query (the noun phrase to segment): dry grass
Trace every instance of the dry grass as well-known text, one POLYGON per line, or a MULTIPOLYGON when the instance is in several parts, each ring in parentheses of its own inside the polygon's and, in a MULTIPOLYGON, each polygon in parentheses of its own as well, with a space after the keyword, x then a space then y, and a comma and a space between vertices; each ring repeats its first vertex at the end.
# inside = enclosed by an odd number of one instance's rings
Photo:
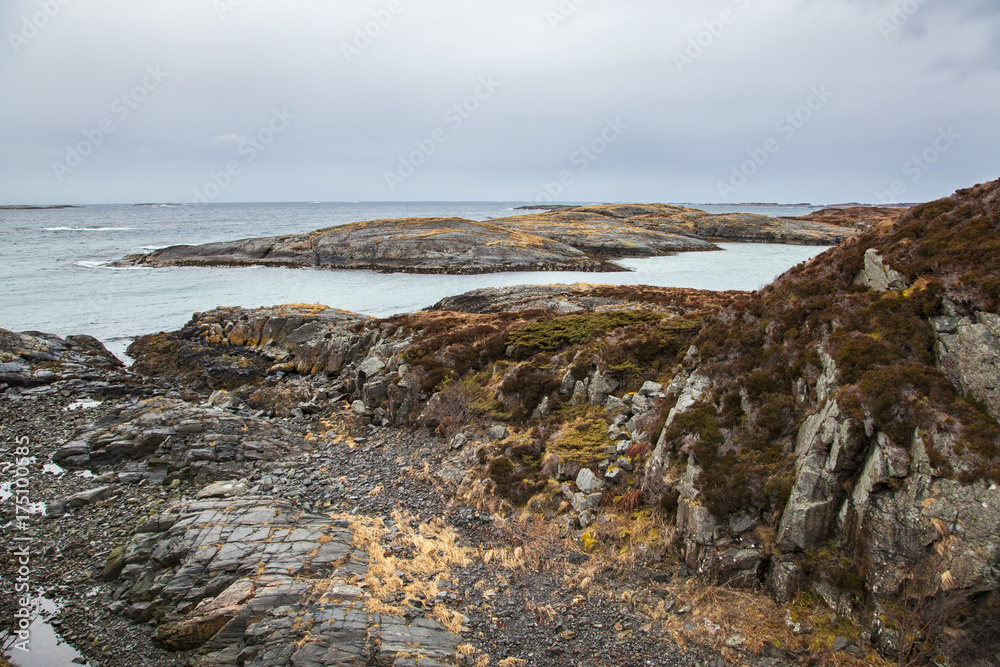
MULTIPOLYGON (((382 545, 388 532, 382 519, 365 519, 353 516, 339 517, 349 522, 354 534, 352 546, 367 553, 369 561, 368 570, 362 578, 364 587, 371 596, 366 603, 366 608, 371 612, 397 616, 404 615, 406 607, 415 602, 424 604, 435 599, 440 592, 439 583, 451 581, 450 572, 455 567, 464 567, 472 561, 473 551, 457 544, 458 535, 452 528, 436 517, 427 523, 417 525, 414 517, 402 513, 397 510, 392 516, 397 532, 392 544, 399 552, 413 555, 402 556, 386 552, 382 545)), ((437 603, 428 617, 440 622, 451 631, 461 630, 461 615, 437 603)))
POLYGON ((738 634, 746 640, 741 650, 758 653, 764 645, 769 643, 787 650, 808 653, 813 664, 840 667, 862 666, 887 667, 892 664, 874 653, 858 658, 833 651, 834 639, 839 636, 858 641, 861 631, 847 620, 832 613, 828 607, 811 595, 803 594, 787 605, 779 605, 761 593, 714 585, 690 578, 683 583, 666 586, 674 600, 657 599, 645 591, 626 591, 621 599, 659 624, 679 646, 694 644, 711 648, 730 658, 738 659, 740 653, 724 646, 725 639, 738 634), (814 630, 808 634, 796 635, 787 619, 812 625, 814 630), (684 630, 684 625, 691 622, 697 625, 693 632, 684 630), (677 614, 676 610, 683 607, 689 608, 685 614, 677 614))
POLYGON ((513 519, 506 519, 500 516, 494 516, 494 525, 502 541, 508 545, 483 550, 480 557, 485 564, 494 564, 509 571, 526 570, 540 571, 553 567, 548 555, 562 551, 563 542, 559 535, 557 526, 552 522, 539 515, 527 511, 523 511, 513 519))
POLYGON ((450 609, 439 603, 435 605, 430 617, 436 620, 450 632, 458 636, 465 628, 463 624, 464 616, 460 613, 450 609))
POLYGON ((527 661, 517 658, 510 657, 499 662, 498 665, 500 667, 521 667, 528 664, 527 661))

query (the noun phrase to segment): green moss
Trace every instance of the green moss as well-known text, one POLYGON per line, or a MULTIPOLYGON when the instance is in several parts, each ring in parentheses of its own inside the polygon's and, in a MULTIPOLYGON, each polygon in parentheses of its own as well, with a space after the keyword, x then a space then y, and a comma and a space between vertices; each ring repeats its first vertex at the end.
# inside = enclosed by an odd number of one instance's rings
POLYGON ((611 444, 607 434, 607 424, 602 419, 579 419, 565 428, 563 434, 550 446, 550 451, 556 454, 564 461, 573 461, 584 465, 591 464, 606 458, 605 448, 611 444))
POLYGON ((643 311, 617 311, 567 315, 525 325, 512 333, 507 340, 508 345, 528 350, 545 351, 553 351, 569 345, 584 343, 599 333, 606 333, 619 328, 662 319, 664 315, 643 311))

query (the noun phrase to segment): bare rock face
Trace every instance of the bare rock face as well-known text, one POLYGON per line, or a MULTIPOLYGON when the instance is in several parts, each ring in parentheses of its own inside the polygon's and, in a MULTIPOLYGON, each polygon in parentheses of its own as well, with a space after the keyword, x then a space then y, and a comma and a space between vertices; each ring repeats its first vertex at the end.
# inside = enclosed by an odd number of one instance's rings
POLYGON ((796 481, 784 512, 778 536, 778 544, 787 551, 806 551, 823 543, 827 538, 828 531, 838 510, 843 494, 842 484, 853 469, 860 444, 850 435, 851 423, 841 413, 836 401, 829 401, 820 411, 808 418, 799 431, 796 449, 796 481))
POLYGON ((226 480, 247 474, 258 460, 281 460, 291 452, 292 444, 280 427, 270 422, 206 406, 193 406, 181 400, 154 397, 119 412, 111 423, 102 425, 92 424, 78 432, 53 455, 53 462, 68 468, 91 468, 132 461, 131 471, 136 478, 155 483, 183 478, 205 483, 226 480))
POLYGON ((885 264, 882 258, 874 248, 866 251, 864 258, 865 263, 864 269, 857 279, 856 284, 865 286, 878 292, 894 291, 905 289, 908 284, 904 276, 885 264))
POLYGON ((263 309, 222 308, 197 314, 180 333, 142 337, 129 349, 137 360, 134 369, 145 375, 172 377, 205 384, 212 388, 244 389, 241 398, 255 405, 254 396, 265 396, 263 403, 292 410, 304 402, 307 409, 316 396, 310 387, 303 385, 301 395, 294 395, 286 382, 284 397, 271 395, 266 381, 292 373, 338 378, 341 397, 360 403, 364 411, 378 419, 401 424, 416 400, 400 373, 406 367, 403 352, 413 341, 413 336, 388 324, 369 326, 372 318, 320 306, 288 305, 263 309))
POLYGON ((70 336, 64 339, 54 335, 35 332, 17 333, 0 328, 0 382, 19 387, 30 387, 50 384, 59 380, 96 379, 99 374, 103 379, 114 375, 113 371, 123 368, 123 364, 96 339, 86 335, 70 336))
POLYGON ((936 318, 932 323, 937 333, 937 353, 939 366, 949 379, 963 394, 984 402, 993 417, 1000 420, 1000 315, 980 312, 972 316, 959 318, 951 317, 936 318))
POLYGON ((259 497, 182 503, 143 523, 125 551, 113 554, 117 561, 108 571, 112 576, 119 567, 120 597, 129 604, 126 614, 138 621, 156 619, 159 623, 155 642, 170 650, 197 651, 194 665, 264 667, 393 664, 394 656, 404 653, 421 664, 455 664, 459 639, 430 617, 408 619, 374 612, 367 603, 372 596, 357 584, 369 572, 368 554, 354 546, 355 534, 346 523, 308 514, 282 501, 259 497))

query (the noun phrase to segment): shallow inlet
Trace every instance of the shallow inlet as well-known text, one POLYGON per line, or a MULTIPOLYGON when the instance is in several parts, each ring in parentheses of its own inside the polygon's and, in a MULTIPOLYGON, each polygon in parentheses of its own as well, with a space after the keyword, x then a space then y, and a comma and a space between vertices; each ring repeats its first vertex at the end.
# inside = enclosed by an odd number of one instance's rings
POLYGON ((14 648, 19 638, 0 632, 0 644, 3 648, 3 655, 17 667, 76 667, 90 665, 82 657, 80 653, 60 637, 56 629, 49 621, 59 610, 58 604, 46 597, 36 598, 33 611, 35 615, 29 627, 30 638, 27 645, 28 652, 14 648))

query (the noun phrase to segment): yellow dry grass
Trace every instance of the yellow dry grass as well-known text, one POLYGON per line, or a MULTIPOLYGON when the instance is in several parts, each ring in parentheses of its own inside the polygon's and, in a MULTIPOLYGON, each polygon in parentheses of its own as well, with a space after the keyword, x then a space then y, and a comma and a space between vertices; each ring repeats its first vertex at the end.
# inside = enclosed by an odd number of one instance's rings
POLYGON ((499 662, 498 665, 500 667, 520 667, 528 664, 527 661, 517 658, 510 657, 499 662))
POLYGON ((435 605, 430 617, 436 620, 450 632, 456 635, 460 634, 463 630, 463 622, 464 618, 462 614, 456 611, 450 609, 439 603, 435 605))
MULTIPOLYGON (((396 510, 392 516, 397 532, 392 544, 414 555, 406 557, 386 552, 382 544, 388 532, 382 519, 365 519, 354 516, 339 517, 348 522, 354 533, 352 545, 368 554, 368 569, 362 578, 363 586, 370 596, 365 604, 368 611, 401 617, 405 612, 405 607, 415 602, 422 604, 435 599, 441 591, 438 583, 451 581, 450 572, 455 567, 463 567, 470 564, 474 552, 457 544, 458 535, 453 529, 438 518, 418 525, 415 518, 396 510)), ((438 603, 428 615, 452 631, 461 631, 462 616, 438 603)))

